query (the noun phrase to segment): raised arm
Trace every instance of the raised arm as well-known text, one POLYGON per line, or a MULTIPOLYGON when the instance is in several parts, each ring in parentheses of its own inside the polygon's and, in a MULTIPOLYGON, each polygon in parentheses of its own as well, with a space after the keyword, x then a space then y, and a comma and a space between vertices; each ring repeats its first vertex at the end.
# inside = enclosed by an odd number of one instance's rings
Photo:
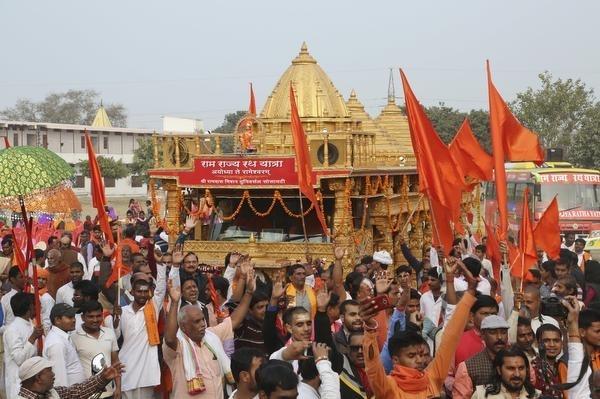
POLYGON ((335 261, 333 265, 333 269, 331 272, 331 279, 333 280, 334 286, 333 291, 337 294, 340 299, 340 302, 346 299, 346 292, 344 288, 343 281, 343 268, 342 261, 345 255, 347 257, 347 249, 341 247, 335 246, 334 251, 335 261))
POLYGON ((246 280, 244 284, 245 290, 241 300, 239 304, 231 315, 232 328, 235 330, 241 325, 249 309, 252 297, 256 286, 254 269, 250 269, 247 273, 246 280))
POLYGON ((283 344, 279 339, 277 335, 276 320, 279 309, 278 303, 279 299, 285 292, 286 287, 284 285, 281 276, 273 285, 271 297, 265 316, 263 323, 263 333, 266 352, 270 354, 281 348, 283 344))
POLYGON ((165 344, 174 351, 177 350, 179 342, 177 336, 177 332, 179 327, 177 319, 178 315, 178 308, 181 298, 181 289, 179 285, 173 284, 173 280, 169 280, 168 285, 168 289, 170 300, 170 304, 167 316, 164 337, 165 344))
POLYGON ((459 264, 469 284, 469 288, 458 304, 452 317, 446 326, 439 348, 432 362, 428 367, 426 371, 430 378, 435 381, 441 387, 446 376, 461 336, 466 324, 468 320, 470 310, 476 299, 476 290, 478 279, 474 278, 464 265, 459 264))
POLYGON ((167 289, 166 266, 163 264, 158 264, 157 267, 157 277, 156 286, 154 292, 153 300, 155 304, 158 313, 162 307, 163 303, 166 293, 167 289))
POLYGON ((416 274, 420 273, 420 272, 422 268, 422 263, 413 255, 411 251, 405 243, 404 238, 401 234, 399 237, 400 243, 400 248, 402 253, 404 257, 412 268, 414 269, 416 274))

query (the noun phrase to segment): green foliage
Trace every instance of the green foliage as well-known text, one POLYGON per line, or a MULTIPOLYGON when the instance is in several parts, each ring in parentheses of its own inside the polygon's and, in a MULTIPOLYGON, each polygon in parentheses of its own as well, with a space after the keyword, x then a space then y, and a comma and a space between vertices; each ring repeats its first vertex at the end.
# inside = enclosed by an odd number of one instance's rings
MULTIPOLYGON (((100 105, 99 92, 92 90, 70 90, 63 93, 51 93, 43 100, 39 102, 33 102, 27 99, 18 99, 15 106, 0 111, 0 118, 10 120, 36 122, 44 122, 89 125, 91 124, 100 105)), ((109 104, 104 107, 114 127, 126 127, 127 117, 124 106, 120 104, 109 104)))
MULTIPOLYGON (((132 174, 142 176, 145 182, 149 181, 148 180, 148 170, 153 168, 154 164, 154 160, 153 145, 152 139, 146 138, 142 138, 137 140, 138 144, 138 148, 134 150, 133 163, 129 166, 132 174)), ((162 151, 159 151, 159 156, 161 155, 162 151)))
POLYGON ((466 117, 468 118, 474 133, 483 148, 490 152, 491 150, 491 139, 489 133, 489 127, 488 112, 483 110, 472 110, 467 113, 447 106, 443 102, 438 105, 424 108, 426 113, 440 137, 446 144, 450 143, 466 117))
POLYGON ((599 138, 600 126, 600 102, 597 102, 593 107, 588 110, 584 116, 581 129, 572 137, 572 144, 569 153, 569 158, 571 162, 579 166, 589 168, 600 169, 600 142, 599 138))
POLYGON ((234 149, 234 135, 236 127, 238 123, 247 113, 247 111, 240 111, 242 110, 226 114, 224 118, 224 122, 218 127, 212 130, 212 132, 217 133, 231 134, 231 137, 223 137, 221 140, 221 149, 223 153, 232 153, 234 149))
POLYGON ((523 92, 517 94, 517 98, 511 105, 513 111, 519 120, 530 129, 539 133, 544 146, 548 148, 553 147, 569 148, 572 138, 582 127, 587 113, 594 105, 593 89, 588 89, 580 79, 553 80, 553 76, 547 71, 538 75, 541 83, 541 88, 535 90, 530 87, 523 92))
MULTIPOLYGON (((111 157, 97 156, 97 160, 103 177, 118 179, 126 177, 130 174, 129 168, 120 160, 116 161, 111 157)), ((89 178, 89 169, 88 160, 84 160, 76 164, 81 174, 89 178)))

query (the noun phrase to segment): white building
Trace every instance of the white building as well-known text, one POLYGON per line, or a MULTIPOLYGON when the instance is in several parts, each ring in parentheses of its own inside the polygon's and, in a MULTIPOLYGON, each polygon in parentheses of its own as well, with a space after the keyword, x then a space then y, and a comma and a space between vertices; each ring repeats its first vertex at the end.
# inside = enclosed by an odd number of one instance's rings
POLYGON ((198 134, 204 131, 203 120, 184 118, 175 117, 167 116, 162 116, 163 126, 163 134, 169 135, 170 134, 198 134))
MULTIPOLYGON (((132 164, 134 150, 138 148, 138 139, 146 138, 150 139, 154 133, 152 130, 142 129, 112 127, 102 106, 98 112, 92 126, 50 123, 41 123, 0 120, 0 135, 7 136, 12 146, 26 145, 31 146, 42 146, 56 153, 73 166, 83 160, 87 160, 84 131, 90 134, 97 156, 109 157, 127 164, 132 164)), ((145 183, 138 176, 129 176, 117 180, 105 177, 106 196, 145 196, 147 191, 145 183)), ((74 180, 73 189, 77 195, 90 195, 90 178, 84 178, 81 174, 77 174, 74 180)))

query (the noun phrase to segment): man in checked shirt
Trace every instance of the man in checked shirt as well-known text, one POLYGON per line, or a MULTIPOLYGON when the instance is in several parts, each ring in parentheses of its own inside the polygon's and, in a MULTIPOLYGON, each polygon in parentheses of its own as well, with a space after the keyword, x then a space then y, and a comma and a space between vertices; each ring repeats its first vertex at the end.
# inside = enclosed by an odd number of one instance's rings
POLYGON ((109 367, 105 367, 101 373, 95 375, 81 383, 73 385, 69 387, 54 387, 54 374, 52 370, 52 362, 38 356, 34 356, 24 362, 19 368, 19 377, 21 380, 21 387, 17 398, 24 399, 87 399, 92 395, 102 391, 105 385, 115 378, 120 375, 124 367, 122 364, 118 363, 113 364, 109 367))

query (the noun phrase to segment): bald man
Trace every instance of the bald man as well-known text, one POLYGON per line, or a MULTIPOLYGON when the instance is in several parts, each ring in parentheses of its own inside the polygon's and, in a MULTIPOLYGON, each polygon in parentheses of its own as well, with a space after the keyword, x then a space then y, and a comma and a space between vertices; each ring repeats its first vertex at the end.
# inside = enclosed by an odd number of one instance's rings
POLYGON ((56 298, 56 294, 59 288, 70 281, 69 265, 63 262, 61 251, 57 249, 51 249, 47 255, 48 268, 47 291, 55 300, 56 298))

